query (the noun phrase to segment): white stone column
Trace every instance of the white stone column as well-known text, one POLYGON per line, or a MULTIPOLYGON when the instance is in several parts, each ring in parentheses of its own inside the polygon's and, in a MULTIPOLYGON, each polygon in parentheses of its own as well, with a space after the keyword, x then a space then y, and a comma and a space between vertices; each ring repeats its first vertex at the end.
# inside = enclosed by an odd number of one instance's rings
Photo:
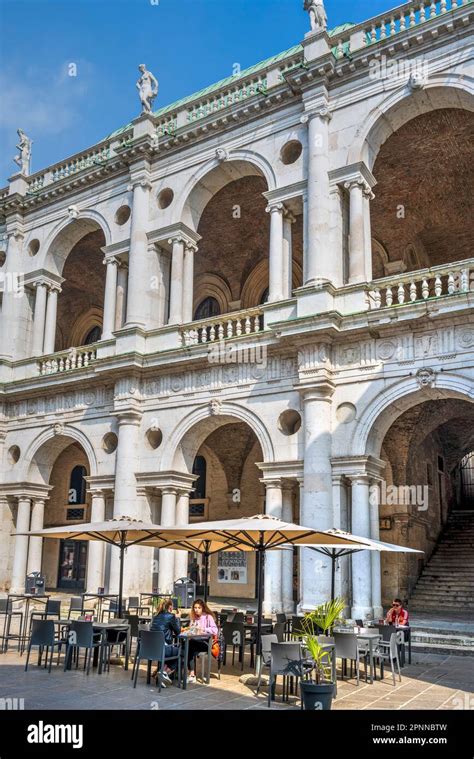
POLYGON ((116 311, 117 291, 118 266, 119 262, 115 257, 107 257, 102 261, 106 266, 106 276, 104 302, 103 324, 102 335, 102 339, 110 339, 115 328, 116 311))
MULTIPOLYGON (((282 560, 282 611, 286 613, 293 613, 295 609, 293 594, 293 548, 290 548, 281 550, 282 560)), ((284 482, 282 492, 282 520, 285 522, 293 523, 293 496, 292 485, 284 482)))
POLYGON ((55 339, 56 335, 57 313, 58 296, 61 291, 61 287, 52 285, 49 289, 47 301, 45 325, 44 348, 44 354, 55 353, 55 339))
POLYGON ((282 295, 283 299, 287 299, 291 297, 292 293, 292 271, 293 267, 292 252, 292 226, 296 220, 294 215, 290 211, 286 210, 283 220, 283 263, 282 286, 282 295))
MULTIPOLYGON (((360 551, 352 555, 352 609, 351 614, 353 619, 359 618, 363 620, 371 618, 373 613, 372 600, 372 582, 371 551, 360 551)), ((369 493, 369 477, 365 475, 351 476, 352 526, 351 532, 360 537, 370 537, 369 493)))
MULTIPOLYGON (((42 564, 42 560, 43 538, 39 537, 30 537, 29 542, 27 568, 28 574, 34 571, 41 572, 42 564)), ((31 516, 31 531, 43 530, 44 525, 44 519, 45 503, 44 499, 38 499, 34 498, 31 516)))
MULTIPOLYGON (((177 500, 176 511, 176 525, 179 526, 184 525, 189 523, 189 493, 180 493, 177 500)), ((179 550, 175 550, 174 575, 174 580, 188 576, 188 551, 179 550)))
POLYGON ((308 111, 301 119, 308 122, 308 152, 307 215, 307 252, 304 275, 304 284, 312 284, 324 281, 334 281, 333 269, 334 263, 329 252, 330 234, 330 203, 328 131, 331 114, 327 106, 323 105, 317 109, 308 111))
POLYGON ((372 191, 368 185, 364 186, 363 199, 363 208, 364 230, 365 281, 369 282, 372 281, 372 251, 371 228, 370 201, 375 197, 372 191))
MULTIPOLYGON (((270 550, 265 552, 264 586, 263 613, 266 615, 282 611, 282 551, 276 550, 270 550)), ((265 514, 282 519, 282 485, 280 480, 263 481, 266 489, 265 504, 265 514)))
MULTIPOLYGON (((16 534, 15 541, 10 593, 23 593, 25 590, 25 580, 27 568, 28 548, 29 540, 28 536, 16 534)), ((30 515, 31 507, 30 498, 26 497, 19 497, 18 500, 16 525, 15 530, 16 533, 28 532, 30 525, 30 515)))
POLYGON ((33 327, 32 350, 32 355, 35 356, 41 355, 43 351, 45 327, 47 292, 47 286, 46 282, 37 282, 35 285, 36 293, 35 297, 34 318, 33 327))
POLYGON ((185 245, 183 268, 182 308, 182 321, 185 323, 191 322, 193 318, 194 286, 194 257, 198 247, 188 241, 185 245))
MULTIPOLYGON (((304 483, 303 500, 300 510, 300 523, 305 526, 321 529, 329 529, 333 526, 332 499, 331 436, 331 398, 335 387, 327 380, 306 388, 302 388, 304 403, 304 483)), ((330 599, 331 585, 331 559, 308 548, 301 550, 302 595, 300 602, 302 610, 310 609, 330 599)))
MULTIPOLYGON (((370 551, 371 563, 372 591, 372 602, 374 619, 378 619, 383 617, 381 577, 381 555, 379 551, 370 551)), ((369 502, 370 524, 370 537, 375 540, 380 540, 379 529, 380 491, 380 482, 373 478, 370 482, 369 502)))
POLYGON ((269 259, 269 302, 280 301, 283 297, 283 219, 284 205, 281 203, 270 203, 265 210, 270 214, 270 236, 269 259))
MULTIPOLYGON (((175 555, 177 552, 171 549, 160 549, 159 556, 158 590, 164 593, 171 593, 173 589, 175 566, 175 555)), ((171 527, 176 524, 177 490, 171 487, 162 489, 161 519, 160 521, 161 525, 171 527)))
POLYGON ((23 280, 21 260, 23 236, 19 229, 13 230, 8 233, 6 260, 2 270, 3 278, 2 289, 3 293, 0 317, 0 355, 10 359, 22 357, 21 332, 23 320, 19 318, 22 306, 21 300, 26 298, 23 289, 23 280))
POLYGON ((350 197, 349 245, 349 283, 355 283, 364 281, 365 277, 364 233, 363 218, 363 185, 362 180, 354 180, 345 183, 345 188, 349 191, 350 197))
POLYGON ((128 288, 127 299, 127 325, 143 327, 146 325, 146 316, 147 298, 143 297, 144 290, 152 285, 147 279, 148 244, 147 233, 151 184, 145 177, 132 182, 129 187, 133 192, 130 239, 128 288))
POLYGON ((116 302, 115 325, 115 329, 119 329, 124 326, 126 319, 127 284, 128 274, 128 267, 125 263, 120 262, 117 274, 117 289, 116 302))
MULTIPOLYGON (((333 527, 346 531, 350 531, 347 521, 347 490, 345 478, 341 475, 333 475, 333 527)), ((336 564, 335 589, 336 596, 344 598, 346 602, 346 609, 350 613, 350 555, 339 557, 336 564)))
POLYGON ((185 240, 182 236, 178 236, 167 241, 172 245, 171 277, 170 286, 170 305, 169 324, 181 324, 183 321, 183 284, 184 254, 185 240))
MULTIPOLYGON (((139 519, 135 472, 137 468, 138 442, 138 431, 141 419, 141 413, 136 410, 129 409, 117 414, 119 427, 118 432, 118 444, 116 452, 114 499, 114 506, 113 515, 115 519, 125 516, 139 519)), ((117 592, 119 585, 119 549, 112 547, 111 552, 109 592, 117 592)), ((124 575, 124 595, 127 594, 134 575, 132 567, 125 562, 124 575)))
MULTIPOLYGON (((105 586, 104 575, 105 549, 105 543, 98 541, 90 541, 88 545, 87 580, 87 592, 97 593, 97 588, 105 586)), ((99 490, 91 492, 91 522, 101 522, 105 521, 105 495, 103 491, 99 490)))

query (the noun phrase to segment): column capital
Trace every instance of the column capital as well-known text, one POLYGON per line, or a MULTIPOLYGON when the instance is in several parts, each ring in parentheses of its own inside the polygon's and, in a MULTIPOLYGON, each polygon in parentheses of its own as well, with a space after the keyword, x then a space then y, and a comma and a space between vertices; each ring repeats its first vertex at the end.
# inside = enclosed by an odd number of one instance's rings
POLYGON ((283 489, 283 481, 281 478, 277 477, 273 477, 271 478, 262 478, 261 477, 260 482, 265 485, 266 488, 277 488, 281 490, 283 489))
POLYGON ((142 187, 143 189, 150 190, 152 189, 152 184, 148 177, 138 177, 131 180, 127 187, 127 192, 134 191, 136 187, 142 187))
POLYGON ((179 243, 185 245, 186 245, 191 242, 190 241, 187 237, 181 234, 176 234, 168 239, 168 243, 169 245, 173 245, 179 243))
POLYGON ((309 384, 302 383, 294 387, 301 393, 304 402, 317 400, 324 401, 330 401, 335 390, 335 386, 333 382, 328 379, 324 379, 318 382, 312 382, 309 384))
POLYGON ((271 214, 275 212, 282 214, 284 213, 285 207, 283 203, 278 201, 274 201, 269 203, 266 208, 266 212, 271 214))
POLYGON ((48 286, 48 290, 50 294, 58 294, 62 292, 62 289, 60 285, 55 283, 49 283, 48 286))
POLYGON ((284 219, 287 223, 292 224, 296 222, 296 217, 285 205, 284 207, 284 212, 283 210, 284 215, 284 219))
POLYGON ((116 416, 118 423, 119 427, 125 425, 130 425, 139 426, 141 422, 142 417, 142 413, 140 410, 132 408, 126 408, 128 409, 118 410, 112 413, 112 415, 116 416))
POLYGON ((115 265, 119 266, 121 264, 120 259, 114 256, 105 256, 102 262, 105 265, 115 265))
POLYGON ((354 177, 344 182, 344 188, 350 191, 355 188, 360 188, 360 189, 364 196, 368 197, 369 199, 373 199, 375 196, 373 192, 369 183, 361 176, 357 177, 354 177))
POLYGON ((328 105, 324 104, 316 107, 311 107, 301 116, 300 121, 302 123, 307 123, 315 117, 317 117, 321 120, 325 122, 329 122, 332 118, 333 115, 328 105))

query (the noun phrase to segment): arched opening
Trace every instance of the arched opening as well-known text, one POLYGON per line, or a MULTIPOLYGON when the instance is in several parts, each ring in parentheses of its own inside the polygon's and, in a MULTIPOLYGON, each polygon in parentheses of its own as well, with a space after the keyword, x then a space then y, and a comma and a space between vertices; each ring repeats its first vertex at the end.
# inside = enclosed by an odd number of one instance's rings
POLYGON ((396 595, 409 600, 411 610, 427 612, 459 608, 460 604, 474 603, 474 592, 454 568, 461 558, 466 572, 474 571, 474 556, 469 541, 474 531, 474 515, 472 511, 472 452, 474 448, 474 403, 454 398, 421 401, 398 415, 384 435, 380 455, 386 466, 380 493, 380 539, 385 541, 423 550, 424 554, 382 554, 382 601, 385 606, 396 595))
POLYGON ((425 112, 404 123, 382 143, 372 170, 377 181, 371 206, 372 256, 374 278, 460 261, 471 257, 474 228, 474 210, 471 194, 465 189, 474 185, 474 171, 472 157, 472 142, 474 135, 474 112, 457 107, 447 107, 425 112))
POLYGON ((208 296, 201 301, 195 310, 194 315, 194 319, 197 320, 210 318, 218 315, 221 313, 220 308, 218 301, 214 297, 208 296))

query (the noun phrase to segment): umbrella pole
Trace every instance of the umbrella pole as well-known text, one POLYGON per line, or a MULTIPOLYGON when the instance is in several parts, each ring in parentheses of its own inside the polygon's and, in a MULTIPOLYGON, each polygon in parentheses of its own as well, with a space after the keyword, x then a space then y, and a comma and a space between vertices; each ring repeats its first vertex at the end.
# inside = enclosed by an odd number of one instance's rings
POLYGON ((207 603, 208 593, 208 583, 209 561, 209 552, 207 549, 204 554, 204 602, 207 603))
POLYGON ((257 555, 258 564, 257 583, 257 629, 256 652, 256 671, 259 675, 261 667, 261 627, 262 623, 263 591, 264 574, 265 552, 263 545, 263 537, 261 537, 257 555))
POLYGON ((122 613, 123 591, 123 580, 124 562, 124 558, 125 546, 123 542, 120 545, 120 555, 119 578, 119 588, 118 611, 118 615, 119 619, 122 618, 122 613))
POLYGON ((332 564, 331 571, 331 601, 334 601, 335 597, 335 576, 336 564, 337 558, 335 549, 331 549, 331 560, 332 564))

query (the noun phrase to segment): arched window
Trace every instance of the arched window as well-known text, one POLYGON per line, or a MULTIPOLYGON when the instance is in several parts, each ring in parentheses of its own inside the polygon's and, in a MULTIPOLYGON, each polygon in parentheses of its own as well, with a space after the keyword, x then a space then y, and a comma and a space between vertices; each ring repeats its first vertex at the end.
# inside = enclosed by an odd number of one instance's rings
POLYGON ((68 496, 68 504, 85 504, 86 488, 86 481, 84 478, 87 474, 87 469, 83 466, 79 465, 74 467, 71 473, 70 478, 68 496))
POLYGON ((206 471, 207 467, 205 458, 202 456, 197 456, 194 461, 192 473, 198 476, 194 483, 194 488, 193 499, 202 499, 206 498, 206 471))
POLYGON ((218 302, 215 298, 211 297, 207 297, 200 303, 196 309, 194 316, 194 320, 206 319, 215 316, 220 315, 220 307, 218 302))
POLYGON ((260 298, 259 305, 261 305, 267 303, 269 298, 269 289, 267 286, 263 292, 260 298))
POLYGON ((88 332, 84 340, 83 345, 88 345, 96 342, 101 339, 102 330, 99 326, 95 326, 88 332))

